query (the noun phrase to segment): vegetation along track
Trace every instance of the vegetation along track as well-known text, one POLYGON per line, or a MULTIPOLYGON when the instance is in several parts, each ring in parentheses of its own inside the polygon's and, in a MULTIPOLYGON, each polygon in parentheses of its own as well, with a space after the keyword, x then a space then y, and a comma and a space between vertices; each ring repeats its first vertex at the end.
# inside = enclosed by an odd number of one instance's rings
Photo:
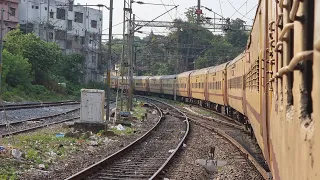
MULTIPOLYGON (((184 141, 189 131, 189 125, 186 116, 180 119, 175 117, 164 115, 159 107, 154 104, 151 104, 158 109, 160 116, 157 124, 144 135, 121 150, 117 152, 84 170, 68 178, 68 180, 79 179, 154 179, 158 178, 164 168, 169 162, 183 144, 184 141)), ((166 104, 165 106, 173 111, 181 112, 170 105, 166 104)))

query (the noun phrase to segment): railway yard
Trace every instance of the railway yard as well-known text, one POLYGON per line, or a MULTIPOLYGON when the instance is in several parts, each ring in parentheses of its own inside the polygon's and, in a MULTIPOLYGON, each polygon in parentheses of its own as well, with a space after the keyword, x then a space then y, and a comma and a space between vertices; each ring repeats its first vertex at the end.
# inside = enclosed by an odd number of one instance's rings
MULTIPOLYGON (((65 102, 3 106, 2 115, 5 121, 1 122, 1 129, 2 143, 8 152, 1 154, 2 165, 0 172, 17 179, 131 179, 147 179, 151 178, 162 179, 263 179, 263 176, 242 151, 212 128, 217 127, 222 131, 235 134, 234 139, 246 147, 245 141, 254 142, 243 128, 227 119, 206 110, 181 104, 177 105, 172 101, 164 99, 156 99, 140 96, 136 96, 139 100, 138 106, 145 103, 147 107, 142 107, 147 113, 147 119, 137 119, 131 122, 130 127, 124 126, 127 130, 123 131, 112 128, 106 133, 101 132, 97 134, 87 133, 68 135, 72 128, 67 124, 79 119, 79 102, 65 102), (213 146, 215 150, 214 155, 211 159, 218 159, 226 163, 214 171, 209 170, 198 161, 205 160, 210 160, 210 150, 213 146), (205 121, 198 113, 208 116, 217 120, 205 121), (11 154, 13 149, 18 150, 21 154, 11 154), (247 137, 239 137, 242 131, 247 137), (64 137, 58 137, 61 133, 64 137)), ((255 147, 249 147, 248 151, 252 151, 255 147)), ((110 108, 114 108, 114 103, 110 108)))
POLYGON ((0 34, 0 180, 196 180, 320 180, 320 120, 319 101, 320 80, 320 0, 218 0, 164 0, 160 2, 124 0, 119 1, 109 0, 106 5, 104 1, 72 0, 1 0, 0 34), (150 16, 154 16, 153 20, 144 20, 150 16))

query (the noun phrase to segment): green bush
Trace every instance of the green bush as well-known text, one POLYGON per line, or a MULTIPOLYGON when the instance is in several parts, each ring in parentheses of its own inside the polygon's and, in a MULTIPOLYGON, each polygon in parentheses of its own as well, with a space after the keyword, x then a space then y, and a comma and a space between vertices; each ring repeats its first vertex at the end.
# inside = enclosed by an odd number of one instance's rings
POLYGON ((12 87, 16 87, 19 85, 25 87, 31 84, 31 82, 33 79, 31 72, 32 72, 32 68, 30 62, 29 64, 28 60, 19 55, 14 55, 10 53, 6 50, 3 50, 3 73, 2 80, 7 84, 12 87))

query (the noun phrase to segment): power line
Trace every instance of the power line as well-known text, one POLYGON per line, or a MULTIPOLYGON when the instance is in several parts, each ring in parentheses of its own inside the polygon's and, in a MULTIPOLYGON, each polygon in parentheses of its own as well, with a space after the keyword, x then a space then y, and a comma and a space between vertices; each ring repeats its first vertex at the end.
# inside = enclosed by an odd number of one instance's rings
MULTIPOLYGON (((248 0, 240 6, 232 15, 231 17, 230 15, 230 20, 242 7, 246 4, 247 4, 248 0)), ((230 2, 229 1, 229 3, 230 3, 230 2)))
MULTIPOLYGON (((244 17, 248 19, 253 20, 249 18, 244 15, 237 10, 229 0, 227 0, 228 2, 234 10, 244 17)), ((240 7, 241 8, 244 4, 240 7)), ((232 16, 233 16, 233 15, 232 14, 232 16)))
MULTIPOLYGON (((164 7, 167 12, 168 10, 166 6, 163 2, 163 0, 161 0, 161 2, 164 7)), ((173 19, 169 11, 168 13, 169 15, 173 22, 173 19)), ((174 6, 175 6, 175 5, 174 4, 174 6)))
MULTIPOLYGON (((118 23, 112 26, 113 27, 115 27, 124 23, 125 22, 121 22, 119 23, 118 23)), ((106 28, 106 29, 101 30, 104 31, 105 31, 109 29, 110 28, 106 28)))
POLYGON ((254 9, 259 5, 257 4, 251 9, 242 17, 239 19, 243 19, 243 17, 247 15, 254 9))
POLYGON ((221 1, 219 0, 220 8, 221 14, 223 18, 223 14, 221 5, 221 1))

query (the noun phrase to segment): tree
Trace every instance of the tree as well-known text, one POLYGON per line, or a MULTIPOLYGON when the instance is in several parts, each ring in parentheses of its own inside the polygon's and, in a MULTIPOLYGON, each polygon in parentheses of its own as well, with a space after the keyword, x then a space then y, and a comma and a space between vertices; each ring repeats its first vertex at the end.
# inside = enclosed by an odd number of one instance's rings
MULTIPOLYGON (((197 24, 197 15, 196 13, 197 7, 193 6, 194 7, 189 7, 185 13, 184 13, 187 18, 188 21, 186 21, 193 24, 197 24)), ((206 18, 204 13, 200 15, 200 23, 203 24, 211 24, 211 21, 207 19, 206 18)))
POLYGON ((30 85, 31 85, 31 81, 33 80, 32 71, 32 66, 28 61, 28 60, 24 58, 20 55, 14 55, 4 49, 3 52, 3 69, 2 80, 7 84, 12 87, 23 86, 21 87, 26 87, 30 85))
POLYGON ((85 59, 85 58, 83 55, 79 54, 70 54, 65 56, 59 61, 59 65, 57 67, 57 75, 59 75, 63 77, 67 80, 73 83, 79 83, 82 78, 82 65, 85 59))
POLYGON ((62 58, 62 54, 60 49, 57 44, 43 41, 38 37, 33 34, 24 34, 18 29, 11 31, 4 37, 6 42, 4 47, 12 54, 19 55, 27 59, 32 64, 32 68, 34 72, 35 76, 35 82, 38 84, 44 84, 44 82, 48 80, 48 76, 50 72, 54 70, 54 68, 58 61, 62 58))

